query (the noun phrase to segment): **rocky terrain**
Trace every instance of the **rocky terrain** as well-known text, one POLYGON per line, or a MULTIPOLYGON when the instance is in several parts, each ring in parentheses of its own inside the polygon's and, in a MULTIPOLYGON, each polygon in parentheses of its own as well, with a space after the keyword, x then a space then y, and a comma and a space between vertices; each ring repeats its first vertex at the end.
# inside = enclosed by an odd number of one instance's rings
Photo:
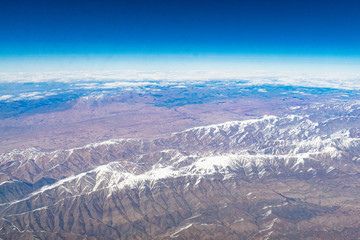
POLYGON ((360 104, 355 101, 325 102, 297 108, 292 114, 269 115, 252 119, 196 127, 162 136, 142 139, 136 138, 113 139, 80 147, 50 151, 34 148, 6 152, 0 155, 0 237, 6 239, 250 239, 359 239, 360 235, 360 104))

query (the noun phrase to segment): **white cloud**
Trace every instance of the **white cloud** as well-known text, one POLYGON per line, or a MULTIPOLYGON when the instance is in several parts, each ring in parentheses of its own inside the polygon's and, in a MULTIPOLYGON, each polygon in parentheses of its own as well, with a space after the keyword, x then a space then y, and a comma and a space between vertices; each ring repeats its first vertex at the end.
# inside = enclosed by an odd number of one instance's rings
POLYGON ((40 92, 31 92, 29 93, 24 93, 20 94, 16 97, 12 99, 13 101, 26 100, 34 100, 44 98, 44 95, 40 92))
POLYGON ((0 73, 0 82, 5 82, 10 83, 15 82, 19 83, 32 82, 53 82, 74 83, 77 88, 89 89, 104 88, 133 87, 159 84, 163 86, 172 85, 183 85, 195 83, 202 83, 211 80, 235 80, 244 81, 242 84, 240 81, 239 85, 280 85, 327 88, 350 89, 355 89, 360 90, 360 74, 316 74, 318 75, 292 72, 267 72, 263 71, 249 72, 221 71, 129 71, 119 72, 54 72, 32 73, 0 73), (151 82, 152 81, 157 81, 157 83, 151 82))
POLYGON ((15 96, 12 95, 4 95, 0 96, 0 101, 3 101, 11 99, 11 98, 15 96))
POLYGON ((120 81, 118 82, 109 82, 105 83, 100 87, 103 88, 111 88, 128 87, 146 86, 152 85, 155 85, 155 83, 147 82, 136 81, 132 82, 126 82, 120 81))

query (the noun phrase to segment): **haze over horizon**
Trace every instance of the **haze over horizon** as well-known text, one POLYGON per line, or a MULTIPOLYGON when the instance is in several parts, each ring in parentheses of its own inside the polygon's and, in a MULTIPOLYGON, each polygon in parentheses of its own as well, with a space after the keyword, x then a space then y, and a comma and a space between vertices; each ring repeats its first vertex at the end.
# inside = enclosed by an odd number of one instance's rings
POLYGON ((351 0, 341 2, 333 0, 329 1, 292 1, 278 0, 269 2, 264 0, 248 1, 191 1, 185 0, 163 1, 67 1, 31 1, 15 0, 0 2, 0 72, 34 71, 119 70, 129 69, 146 70, 212 69, 229 71, 236 69, 276 71, 285 70, 293 71, 359 73, 360 51, 360 17, 358 13, 360 2, 351 0))

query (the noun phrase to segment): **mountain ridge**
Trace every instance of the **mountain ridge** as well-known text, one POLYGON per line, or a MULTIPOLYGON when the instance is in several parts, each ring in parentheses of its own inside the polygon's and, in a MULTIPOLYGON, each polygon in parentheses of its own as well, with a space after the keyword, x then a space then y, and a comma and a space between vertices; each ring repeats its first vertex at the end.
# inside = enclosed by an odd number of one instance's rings
POLYGON ((74 233, 87 239, 105 236, 109 239, 190 239, 197 236, 232 239, 277 239, 298 234, 303 238, 315 235, 320 239, 326 239, 328 229, 333 229, 335 237, 347 234, 356 237, 356 230, 360 223, 359 217, 354 217, 360 210, 355 206, 358 200, 356 183, 359 177, 360 140, 355 119, 359 118, 353 111, 357 104, 344 111, 353 113, 351 121, 321 120, 322 116, 302 115, 265 116, 255 120, 234 121, 213 125, 192 128, 166 136, 149 139, 114 139, 103 142, 89 144, 84 147, 46 152, 37 149, 17 150, 0 156, 2 174, 0 187, 21 181, 32 184, 51 176, 52 181, 39 188, 16 193, 11 199, 2 198, 0 205, 0 234, 15 239, 20 236, 29 236, 53 239, 72 239, 74 233), (342 219, 342 223, 338 223, 335 216, 342 219), (26 169, 27 176, 19 169, 26 169), (326 223, 325 218, 332 219, 326 223), (320 121, 314 121, 316 116, 320 121))

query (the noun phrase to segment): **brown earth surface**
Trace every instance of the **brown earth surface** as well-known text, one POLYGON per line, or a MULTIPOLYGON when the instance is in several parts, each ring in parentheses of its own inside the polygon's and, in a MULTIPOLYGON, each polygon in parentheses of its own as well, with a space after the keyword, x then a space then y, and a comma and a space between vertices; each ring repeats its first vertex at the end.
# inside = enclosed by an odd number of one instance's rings
POLYGON ((152 105, 152 99, 139 97, 134 103, 114 102, 92 105, 85 101, 80 101, 70 109, 64 111, 45 113, 27 116, 14 117, 0 120, 0 152, 6 152, 15 149, 22 149, 32 147, 36 147, 49 150, 79 147, 89 143, 124 137, 129 138, 148 138, 184 130, 191 127, 220 123, 227 121, 247 119, 270 114, 274 115, 290 112, 289 108, 300 101, 292 99, 271 99, 265 102, 261 99, 249 98, 243 98, 210 102, 210 103, 188 105, 170 108, 152 105))

